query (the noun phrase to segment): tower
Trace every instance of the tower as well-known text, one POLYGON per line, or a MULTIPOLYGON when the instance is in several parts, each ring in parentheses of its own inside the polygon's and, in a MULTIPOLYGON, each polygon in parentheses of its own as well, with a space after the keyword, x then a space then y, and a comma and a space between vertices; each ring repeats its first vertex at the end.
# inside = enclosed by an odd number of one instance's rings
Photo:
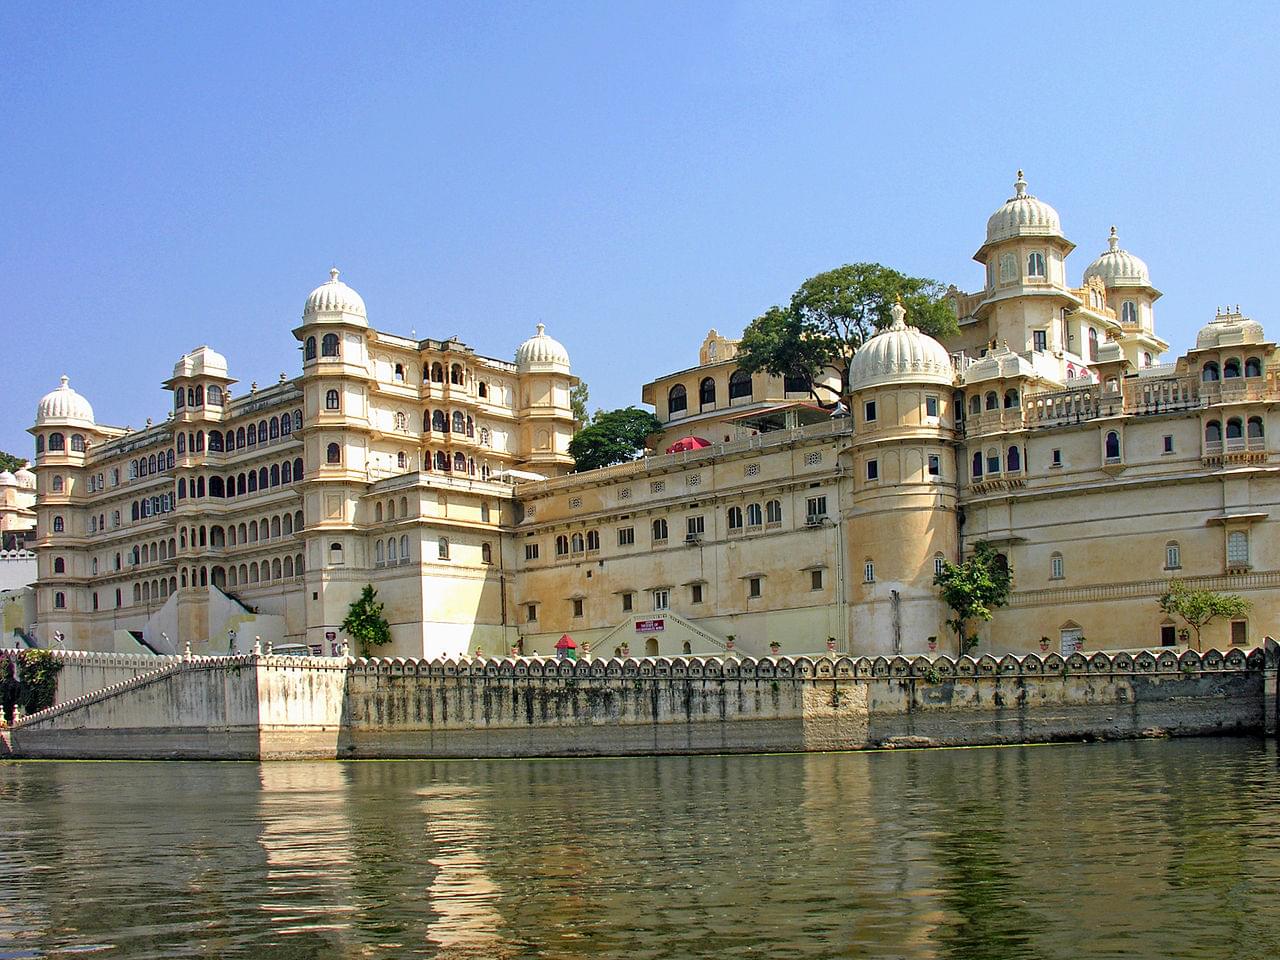
POLYGON ((528 468, 548 476, 556 476, 569 472, 573 466, 573 459, 567 449, 574 430, 574 424, 569 391, 579 381, 571 375, 568 352, 560 342, 546 334, 544 324, 536 325, 536 334, 518 346, 515 359, 519 376, 517 413, 521 421, 519 436, 519 457, 528 468))
POLYGON ((1147 265, 1143 260, 1120 247, 1116 227, 1112 225, 1108 242, 1108 250, 1099 255, 1084 272, 1085 282, 1097 277, 1104 285, 1106 302, 1120 320, 1122 331, 1119 341, 1132 368, 1150 367, 1169 346, 1154 331, 1154 302, 1163 294, 1152 285, 1147 265))

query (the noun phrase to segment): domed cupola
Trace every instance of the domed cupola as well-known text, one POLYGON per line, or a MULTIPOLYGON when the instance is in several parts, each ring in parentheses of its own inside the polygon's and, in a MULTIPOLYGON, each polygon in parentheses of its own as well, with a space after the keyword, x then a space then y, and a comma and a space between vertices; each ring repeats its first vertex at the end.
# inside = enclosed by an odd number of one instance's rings
POLYGON ((227 358, 207 346, 201 346, 180 358, 174 368, 173 377, 209 377, 223 379, 228 379, 227 358))
POLYGON ((892 383, 930 383, 951 386, 954 381, 954 370, 949 353, 940 342, 905 322, 906 311, 899 302, 891 307, 892 323, 888 328, 870 339, 854 354, 849 369, 849 385, 852 392, 892 383))
POLYGON ((1023 177, 1023 172, 1019 169, 1014 195, 988 218, 985 242, 974 255, 974 259, 985 264, 989 250, 993 245, 1022 238, 1047 238, 1058 241, 1064 255, 1075 247, 1063 235, 1059 215, 1053 207, 1027 192, 1027 183, 1023 177))
POLYGON ((15 475, 7 470, 0 470, 0 487, 15 487, 18 485, 15 475))
POLYGON ((1099 277, 1108 289, 1123 287, 1152 288, 1148 265, 1141 259, 1120 247, 1116 227, 1112 225, 1109 240, 1109 249, 1097 257, 1085 270, 1083 279, 1087 282, 1091 277, 1099 277))
POLYGON ((1265 342, 1265 331, 1261 324, 1242 315, 1237 306, 1233 312, 1230 308, 1220 309, 1213 320, 1202 328, 1197 334, 1196 349, 1210 349, 1229 346, 1257 344, 1265 342))
POLYGON ((364 301, 354 289, 338 279, 340 271, 335 267, 330 270, 330 279, 311 292, 305 304, 303 318, 304 322, 322 318, 341 318, 357 322, 361 325, 367 325, 367 315, 364 301))
POLYGON ((94 426, 94 412, 89 402, 81 395, 69 386, 69 378, 65 375, 61 377, 59 387, 47 394, 39 401, 36 418, 36 426, 57 424, 94 426))
POLYGON ((568 372, 570 363, 566 348, 558 341, 545 333, 545 325, 539 322, 536 326, 536 334, 522 343, 518 348, 515 355, 515 361, 520 372, 568 372))
POLYGON ((24 466, 18 469, 13 475, 19 488, 31 490, 36 490, 37 480, 35 473, 24 466))

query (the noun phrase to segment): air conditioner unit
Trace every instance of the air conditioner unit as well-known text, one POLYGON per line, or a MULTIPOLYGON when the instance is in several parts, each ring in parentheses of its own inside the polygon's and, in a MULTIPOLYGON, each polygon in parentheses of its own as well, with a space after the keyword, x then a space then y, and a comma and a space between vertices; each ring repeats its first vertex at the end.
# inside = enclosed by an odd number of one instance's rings
POLYGON ((821 526, 825 520, 825 516, 815 514, 806 516, 806 526, 813 527, 821 526))
POLYGON ((685 538, 685 543, 697 543, 701 541, 703 535, 695 533, 688 533, 685 538))

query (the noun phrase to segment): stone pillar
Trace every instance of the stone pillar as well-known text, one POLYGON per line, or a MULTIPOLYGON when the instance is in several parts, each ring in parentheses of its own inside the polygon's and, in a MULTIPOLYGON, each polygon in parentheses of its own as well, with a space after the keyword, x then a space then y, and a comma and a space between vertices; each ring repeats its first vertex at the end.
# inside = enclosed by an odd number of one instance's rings
POLYGON ((1280 644, 1268 635, 1264 642, 1263 697, 1264 734, 1273 737, 1277 736, 1277 715, 1280 710, 1280 684, 1277 679, 1280 675, 1280 644))

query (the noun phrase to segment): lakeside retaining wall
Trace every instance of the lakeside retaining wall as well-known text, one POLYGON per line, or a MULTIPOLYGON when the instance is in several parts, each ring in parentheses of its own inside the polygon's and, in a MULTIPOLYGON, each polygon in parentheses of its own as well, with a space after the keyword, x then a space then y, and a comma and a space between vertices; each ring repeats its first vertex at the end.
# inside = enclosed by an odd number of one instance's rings
POLYGON ((832 657, 610 659, 581 662, 528 659, 434 661, 254 656, 183 659, 22 719, 5 734, 0 749, 19 757, 361 758, 551 756, 841 750, 893 746, 961 745, 1241 733, 1275 733, 1280 647, 1270 640, 1265 650, 1173 654, 1169 651, 1061 656, 868 658, 832 657))

